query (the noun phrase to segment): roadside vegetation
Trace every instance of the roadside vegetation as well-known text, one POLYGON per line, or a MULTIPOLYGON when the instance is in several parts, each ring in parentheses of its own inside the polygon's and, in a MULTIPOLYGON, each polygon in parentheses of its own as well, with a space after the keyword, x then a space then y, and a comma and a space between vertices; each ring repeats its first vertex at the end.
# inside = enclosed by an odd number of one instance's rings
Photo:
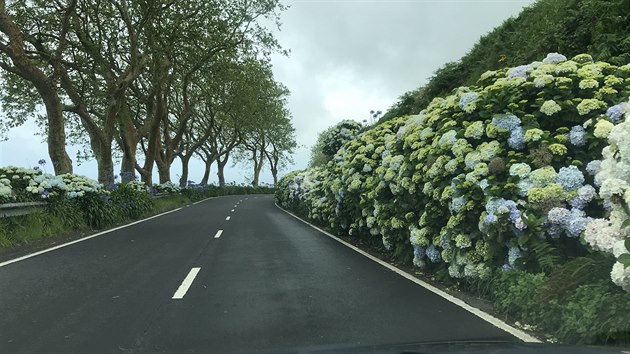
POLYGON ((275 193, 278 204, 330 231, 343 236, 405 267, 410 266, 427 280, 489 300, 499 316, 552 342, 630 345, 630 207, 630 39, 629 0, 540 0, 486 35, 460 60, 443 65, 421 88, 403 94, 375 126, 368 127, 341 142, 341 148, 327 155, 320 144, 314 146, 310 168, 285 175, 275 193))
POLYGON ((139 180, 104 185, 83 176, 68 174, 56 176, 42 172, 42 169, 10 167, 0 168, 0 205, 13 203, 46 202, 42 210, 24 215, 0 218, 0 248, 6 249, 45 238, 61 236, 69 234, 82 234, 104 229, 173 209, 206 198, 227 195, 234 195, 272 193, 274 188, 232 185, 228 184, 224 186, 189 184, 184 188, 169 182, 149 187, 139 180))
POLYGON ((34 134, 44 138, 50 156, 34 168, 7 166, 0 168, 0 203, 47 202, 43 212, 0 219, 0 247, 4 248, 59 234, 103 229, 207 197, 219 195, 270 192, 269 188, 259 187, 260 173, 267 167, 275 182, 297 145, 291 115, 287 108, 288 89, 274 78, 270 61, 272 54, 287 54, 274 37, 270 24, 280 26, 279 15, 287 8, 277 0, 232 1, 216 0, 190 2, 161 0, 141 1, 116 0, 108 1, 8 1, 0 0, 0 101, 3 113, 0 118, 0 140, 12 128, 36 122, 34 134), (246 179, 250 188, 226 184, 225 165, 237 163, 251 169, 246 179), (97 181, 73 174, 75 165, 89 159, 97 163, 97 181), (188 167, 195 161, 204 165, 204 172, 194 184, 188 167), (181 163, 182 173, 174 181, 170 171, 174 163, 181 163), (218 187, 208 185, 212 166, 216 168, 218 187), (67 149, 70 144, 82 147, 77 156, 69 156, 67 149))
POLYGON ((547 334, 551 340, 575 343, 630 343, 630 293, 630 183, 630 103, 630 66, 599 62, 586 53, 570 58, 551 52, 539 61, 483 73, 474 86, 456 88, 449 96, 437 97, 417 115, 395 118, 365 131, 343 144, 326 164, 288 174, 281 181, 275 195, 279 204, 341 235, 348 235, 387 254, 402 264, 410 264, 443 284, 455 284, 493 300, 496 309, 511 319, 547 334))

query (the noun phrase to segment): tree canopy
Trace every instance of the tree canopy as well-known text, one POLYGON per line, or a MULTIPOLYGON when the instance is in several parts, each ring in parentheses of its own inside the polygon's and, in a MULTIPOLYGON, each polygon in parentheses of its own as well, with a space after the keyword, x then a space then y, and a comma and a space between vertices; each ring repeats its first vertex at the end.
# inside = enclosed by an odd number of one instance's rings
MULTIPOLYGON (((221 0, 199 1, 167 0, 114 0, 105 2, 84 0, 48 1, 41 0, 5 2, 0 2, 0 64, 3 89, 0 95, 6 116, 0 122, 0 132, 24 123, 30 117, 36 118, 42 134, 46 135, 49 153, 57 174, 72 172, 72 162, 66 151, 67 142, 82 145, 84 153, 76 159, 94 158, 98 165, 99 182, 112 183, 118 171, 114 171, 115 161, 120 161, 122 179, 134 179, 137 172, 145 183, 153 183, 153 167, 157 167, 160 183, 171 181, 170 170, 177 157, 182 163, 181 185, 187 184, 189 160, 200 157, 208 171, 215 161, 219 167, 219 181, 224 184, 223 169, 231 151, 260 137, 260 127, 267 127, 266 136, 277 130, 292 131, 290 115, 285 107, 288 90, 275 81, 269 62, 271 53, 285 53, 263 21, 279 24, 279 14, 286 8, 277 0, 221 0)), ((287 134, 290 141, 276 146, 282 156, 291 152, 295 144, 293 134, 287 134)), ((253 170, 260 172, 264 159, 253 170)))

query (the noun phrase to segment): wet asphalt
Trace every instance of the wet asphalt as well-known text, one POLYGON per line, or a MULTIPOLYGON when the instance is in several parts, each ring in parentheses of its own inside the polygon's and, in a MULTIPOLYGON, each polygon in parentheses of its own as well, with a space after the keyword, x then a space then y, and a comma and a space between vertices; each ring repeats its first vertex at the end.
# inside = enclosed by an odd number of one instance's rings
POLYGON ((486 340, 518 341, 509 334, 318 232, 276 207, 271 196, 248 195, 214 198, 180 210, 53 251, 0 267, 0 353, 29 352, 91 353, 184 352, 226 353, 276 352, 331 345, 373 345, 391 343, 486 340), (194 279, 185 280, 193 268, 199 268, 194 279), (178 289, 181 298, 173 298, 178 289))

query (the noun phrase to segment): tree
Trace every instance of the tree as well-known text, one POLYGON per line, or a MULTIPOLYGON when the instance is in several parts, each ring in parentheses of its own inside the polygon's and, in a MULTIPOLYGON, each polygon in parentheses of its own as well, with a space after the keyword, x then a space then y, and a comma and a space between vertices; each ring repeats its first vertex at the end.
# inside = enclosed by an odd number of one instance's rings
POLYGON ((295 138, 295 130, 291 123, 289 112, 284 110, 283 114, 275 124, 275 128, 269 131, 269 143, 267 147, 264 151, 266 157, 269 164, 273 179, 274 187, 276 187, 278 182, 278 174, 280 170, 286 167, 286 165, 293 162, 292 155, 297 145, 295 138))
MULTIPOLYGON (((72 162, 65 149, 66 144, 63 107, 56 83, 59 79, 59 73, 50 66, 41 68, 37 58, 32 56, 33 49, 25 39, 29 37, 15 22, 13 17, 8 13, 5 0, 0 0, 0 31, 4 36, 0 40, 0 52, 4 57, 0 59, 0 67, 8 73, 17 76, 33 85, 44 104, 47 117, 47 141, 49 155, 53 163, 56 174, 72 173, 72 162)), ((70 14, 76 6, 76 0, 70 0, 60 13, 64 15, 60 23, 56 23, 58 30, 55 35, 59 40, 57 49, 54 54, 54 58, 60 58, 61 53, 66 46, 70 14)))
POLYGON ((65 8, 61 2, 33 1, 17 1, 12 4, 18 18, 30 31, 27 40, 32 50, 32 56, 42 68, 51 67, 57 80, 64 103, 63 110, 79 118, 67 120, 72 130, 70 136, 74 142, 83 142, 86 132, 91 152, 96 158, 98 165, 98 179, 102 182, 113 182, 112 144, 117 122, 121 120, 120 114, 126 112, 124 103, 127 87, 135 80, 145 67, 146 56, 141 52, 139 41, 145 24, 151 20, 157 8, 136 1, 129 3, 125 0, 103 2, 73 1, 65 8), (60 25, 62 29, 59 36, 60 25))
MULTIPOLYGON (((252 186, 258 186, 260 174, 267 158, 273 138, 277 136, 276 129, 285 129, 285 132, 292 133, 284 128, 288 113, 285 108, 286 102, 289 92, 287 88, 273 79, 270 65, 266 64, 259 67, 257 71, 252 71, 251 77, 258 86, 250 85, 250 89, 254 87, 258 94, 248 101, 248 111, 244 112, 249 118, 249 124, 238 147, 237 161, 252 163, 253 169, 252 186)), ((277 172, 278 166, 274 166, 277 172)))
MULTIPOLYGON (((152 156, 146 156, 144 169, 142 173, 147 174, 154 161, 157 165, 161 183, 170 180, 170 167, 172 163, 193 115, 190 100, 190 86, 196 74, 201 71, 208 70, 210 65, 220 59, 223 54, 235 52, 239 55, 253 55, 265 58, 272 52, 281 50, 279 46, 268 29, 258 24, 257 20, 263 16, 277 19, 277 11, 284 8, 277 0, 267 1, 262 0, 239 2, 223 0, 216 0, 207 2, 200 2, 193 13, 187 12, 181 21, 182 27, 175 32, 182 40, 161 41, 159 50, 168 53, 169 60, 163 72, 168 73, 167 77, 159 77, 160 82, 155 83, 157 96, 156 100, 157 106, 156 113, 162 117, 154 117, 162 123, 161 129, 151 129, 146 139, 149 145, 144 151, 152 156), (169 122, 171 106, 166 103, 170 100, 176 86, 181 92, 182 104, 175 120, 169 122)), ((166 36, 174 35, 173 28, 161 28, 157 32, 166 36)))
POLYGON ((259 23, 261 18, 278 22, 278 13, 286 8, 276 0, 213 0, 198 2, 163 0, 122 0, 100 1, 76 0, 14 0, 7 10, 6 1, 0 1, 0 65, 5 83, 2 99, 9 113, 0 126, 1 130, 24 123, 28 117, 37 115, 39 99, 43 102, 47 112, 46 120, 37 119, 40 128, 48 134, 49 151, 57 173, 70 172, 73 164, 65 151, 66 140, 83 146, 82 157, 95 157, 98 165, 98 180, 110 184, 114 179, 114 158, 121 158, 123 180, 135 178, 133 171, 138 171, 146 184, 153 183, 153 168, 157 165, 160 183, 170 181, 170 168, 176 157, 182 161, 184 172, 180 183, 186 184, 189 160, 198 155, 207 164, 206 183, 211 164, 216 161, 221 175, 231 153, 264 114, 265 107, 285 104, 266 91, 274 83, 268 63, 271 53, 283 52, 268 27, 259 23))

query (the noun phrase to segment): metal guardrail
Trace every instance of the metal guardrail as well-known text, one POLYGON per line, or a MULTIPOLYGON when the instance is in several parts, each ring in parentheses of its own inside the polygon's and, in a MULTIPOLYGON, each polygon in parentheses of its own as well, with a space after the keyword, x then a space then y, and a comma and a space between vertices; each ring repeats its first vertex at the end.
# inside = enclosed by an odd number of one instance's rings
MULTIPOLYGON (((47 202, 23 202, 19 203, 12 203, 0 204, 0 218, 12 217, 26 215, 34 213, 42 212, 47 204, 47 202)), ((152 196, 156 199, 166 197, 174 194, 164 193, 158 193, 152 196)))
POLYGON ((0 218, 10 217, 24 215, 41 212, 47 204, 46 202, 24 202, 22 203, 14 203, 0 204, 0 218))

